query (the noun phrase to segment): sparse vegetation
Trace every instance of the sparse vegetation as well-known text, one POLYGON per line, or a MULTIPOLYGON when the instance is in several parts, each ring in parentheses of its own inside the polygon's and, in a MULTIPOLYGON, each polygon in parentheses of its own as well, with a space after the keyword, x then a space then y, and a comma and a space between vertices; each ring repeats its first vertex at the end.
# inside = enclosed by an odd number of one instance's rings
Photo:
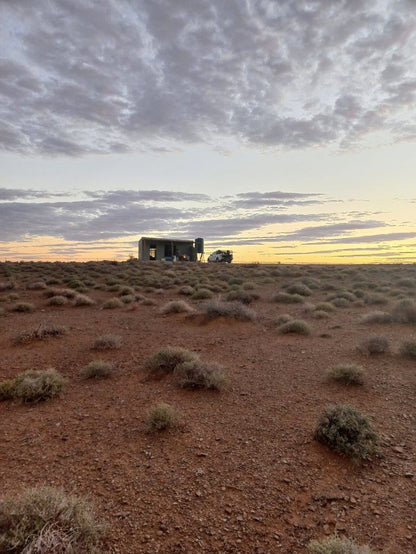
POLYGON ((353 364, 339 364, 328 370, 327 375, 329 379, 348 385, 359 385, 363 384, 365 374, 364 369, 360 366, 353 364))
POLYGON ((255 319, 256 313, 251 309, 245 306, 240 302, 223 302, 218 300, 205 304, 201 310, 210 318, 213 319, 220 317, 225 317, 243 321, 251 321, 255 319))
POLYGON ((5 498, 0 505, 0 523, 2 532, 0 536, 0 552, 30 554, 57 553, 68 554, 78 552, 99 553, 98 546, 103 528, 98 522, 89 503, 84 500, 74 496, 68 496, 62 490, 49 487, 40 487, 25 491, 20 498, 5 498))
POLYGON ((394 320, 400 323, 405 323, 416 324, 416 303, 412 300, 407 298, 399 301, 395 306, 392 312, 394 320))
POLYGON ((113 297, 104 302, 104 303, 102 306, 103 309, 112 309, 119 308, 123 307, 124 304, 123 303, 119 298, 115 297, 113 297))
POLYGON ((203 389, 222 390, 226 384, 226 378, 222 369, 216 364, 203 361, 199 359, 194 359, 177 365, 174 370, 174 375, 177 377, 179 384, 182 388, 193 389, 203 389))
POLYGON ((161 308, 161 314, 180 313, 189 313, 194 311, 194 309, 186 302, 182 300, 174 300, 169 302, 161 308))
POLYGON ((34 304, 27 302, 19 302, 14 305, 11 309, 12 311, 17 312, 25 313, 29 313, 34 312, 35 308, 34 304))
POLYGON ((199 289, 195 291, 192 295, 192 299, 196 300, 200 300, 212 298, 213 296, 213 292, 206 288, 199 288, 199 289))
POLYGON ((400 354, 405 357, 416 359, 416 339, 411 339, 403 341, 400 347, 400 354))
POLYGON ((175 409, 170 405, 164 402, 160 402, 150 410, 147 415, 146 422, 146 426, 149 431, 161 431, 172 428, 176 427, 178 423, 178 417, 175 409))
POLYGON ((278 326, 277 330, 279 334, 293 334, 308 335, 312 332, 309 326, 305 321, 293 319, 289 321, 278 326))
POLYGON ((93 350, 106 350, 117 349, 121 347, 121 337, 117 335, 107 334, 108 335, 103 335, 96 338, 93 345, 93 350))
POLYGON ((110 376, 113 370, 113 364, 102 360, 95 360, 91 362, 81 370, 80 375, 83 379, 98 378, 106 378, 110 376))
POLYGON ((77 307, 84 306, 91 306, 95 304, 94 300, 88 296, 83 294, 78 294, 74 297, 73 301, 73 305, 77 307))
POLYGON ((279 292, 271 298, 273 302, 286 303, 303 303, 304 299, 302 295, 296 294, 292 294, 285 292, 279 292))
POLYGON ((14 340, 14 344, 24 344, 29 343, 36 340, 45 340, 51 337, 58 337, 64 335, 66 332, 66 327, 52 324, 40 324, 36 329, 24 331, 19 334, 14 340))
POLYGON ((304 284, 302 283, 294 283, 290 285, 289 285, 286 290, 288 294, 295 294, 303 296, 311 296, 312 292, 310 288, 304 284))
POLYGON ((391 314, 387 312, 381 311, 373 311, 362 316, 361 323, 368 324, 388 324, 392 322, 393 318, 391 314))
POLYGON ((345 538, 341 538, 336 535, 333 535, 320 541, 314 540, 308 544, 308 549, 311 554, 377 554, 376 552, 371 550, 368 546, 360 546, 355 541, 345 538))
POLYGON ((28 370, 20 374, 15 378, 13 388, 13 398, 19 399, 25 402, 37 402, 50 399, 58 395, 64 390, 66 383, 65 378, 55 369, 51 368, 46 370, 28 370))
POLYGON ((318 426, 313 437, 320 442, 328 446, 338 453, 349 456, 353 458, 367 459, 377 452, 379 439, 377 434, 372 427, 367 417, 351 406, 343 405, 326 407, 320 418, 318 426))
POLYGON ((56 295, 49 298, 47 304, 53 306, 63 306, 67 304, 68 303, 68 299, 64 296, 60 295, 56 295))
POLYGON ((379 335, 374 334, 363 338, 357 347, 357 348, 362 354, 369 355, 380 354, 384 353, 388 351, 390 346, 389 340, 385 336, 379 335))
POLYGON ((180 347, 175 347, 169 346, 161 349, 150 357, 145 364, 145 368, 149 371, 162 371, 166 373, 172 373, 179 364, 197 359, 197 354, 180 347))

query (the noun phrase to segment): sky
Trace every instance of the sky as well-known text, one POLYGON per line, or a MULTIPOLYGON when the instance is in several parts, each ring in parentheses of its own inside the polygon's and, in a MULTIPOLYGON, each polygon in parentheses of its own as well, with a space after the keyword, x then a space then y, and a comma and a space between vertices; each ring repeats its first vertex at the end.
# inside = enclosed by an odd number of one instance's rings
POLYGON ((415 263, 416 251, 416 0, 120 0, 0 0, 0 260, 123 260, 136 256, 140 236, 205 238, 206 254, 218 248, 232 249, 237 262, 284 263, 415 263))

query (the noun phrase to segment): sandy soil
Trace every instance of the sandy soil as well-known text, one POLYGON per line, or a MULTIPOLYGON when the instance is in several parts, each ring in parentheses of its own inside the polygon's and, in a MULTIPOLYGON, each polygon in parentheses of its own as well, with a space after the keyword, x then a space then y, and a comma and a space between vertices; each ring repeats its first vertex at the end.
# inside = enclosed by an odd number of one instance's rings
MULTIPOLYGON (((144 270, 137 266, 136 291, 155 301, 155 306, 135 302, 116 309, 102 309, 103 303, 118 293, 89 286, 86 293, 97 302, 92 307, 50 306, 43 290, 29 290, 26 285, 54 275, 63 287, 61 266, 13 265, 1 264, 0 281, 14 284, 14 289, 0 292, 4 313, 0 317, 0 380, 13 377, 22 370, 54 367, 68 379, 68 387, 60 397, 36 405, 9 400, 0 403, 0 496, 15 495, 27 487, 43 484, 63 487, 66 491, 89 497, 108 526, 108 536, 102 552, 127 553, 306 553, 308 541, 338 532, 381 552, 416 553, 415 419, 416 361, 397 354, 402 339, 416 337, 416 326, 408 324, 362 324, 359 317, 373 310, 390 311, 401 294, 414 299, 416 287, 396 285, 401 275, 416 281, 416 266, 362 267, 302 267, 240 266, 215 267, 189 265, 185 271, 152 265, 151 271, 178 277, 172 287, 152 290, 137 284, 144 270), (259 298, 250 304, 257 314, 256 321, 214 320, 180 314, 161 315, 160 308, 172 299, 184 299, 198 310, 208 301, 194 301, 177 293, 192 273, 207 275, 208 285, 224 274, 252 282, 259 298), (356 464, 313 440, 313 434, 324 406, 347 403, 367 414, 382 437, 380 458, 356 464), (143 364, 150 355, 166 345, 182 346, 222 365, 231 381, 227 391, 183 391, 171 376, 150 380, 143 364), (362 298, 332 312, 328 319, 314 319, 311 306, 333 295, 323 284, 350 291, 362 280, 365 293, 379 290, 389 303, 382 306, 366 305, 362 298), (172 405, 180 415, 180 427, 160 433, 147 433, 145 425, 147 410, 162 400, 172 405), (352 387, 330 382, 325 377, 326 369, 343 362, 361 364, 366 370, 365 385, 352 387), (286 284, 300 281, 305 277, 318 280, 312 294, 301 304, 279 304, 270 300, 286 284), (68 329, 64 336, 17 345, 13 341, 24 330, 36 329, 41 323, 63 325, 68 329), (278 335, 274 320, 284 312, 307 321, 312 329, 311 336, 278 335), (390 353, 365 357, 355 349, 362 336, 374 333, 386 335, 392 343, 390 353), (93 359, 112 360, 115 365, 114 375, 107 379, 81 380, 80 370, 93 359), (95 337, 109 333, 122 336, 122 348, 100 353, 91 349, 95 337), (17 301, 32 302, 36 308, 32 314, 11 311, 17 301)), ((127 264, 112 265, 121 283, 131 284, 135 268, 123 279, 127 264)), ((95 263, 95 284, 104 283, 108 274, 95 263)), ((74 271, 82 279, 84 266, 74 264, 74 271)))

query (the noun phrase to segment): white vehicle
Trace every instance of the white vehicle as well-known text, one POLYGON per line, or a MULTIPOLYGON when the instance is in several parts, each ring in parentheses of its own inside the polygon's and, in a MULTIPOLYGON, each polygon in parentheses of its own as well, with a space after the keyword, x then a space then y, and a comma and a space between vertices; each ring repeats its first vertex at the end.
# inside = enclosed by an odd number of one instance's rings
POLYGON ((222 262, 231 263, 232 259, 233 259, 233 255, 232 251, 228 250, 224 251, 225 250, 218 250, 214 252, 208 257, 208 262, 222 262))

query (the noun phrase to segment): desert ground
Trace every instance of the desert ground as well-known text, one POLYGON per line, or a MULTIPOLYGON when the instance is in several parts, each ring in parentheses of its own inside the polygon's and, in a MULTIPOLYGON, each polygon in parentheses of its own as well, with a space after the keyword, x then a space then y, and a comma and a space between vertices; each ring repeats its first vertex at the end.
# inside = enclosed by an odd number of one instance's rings
POLYGON ((37 402, 11 398, 0 401, 0 498, 17 497, 29 488, 48 485, 88 499, 105 528, 99 552, 131 554, 216 553, 307 553, 309 541, 337 535, 367 546, 374 552, 416 553, 416 402, 416 350, 402 346, 416 343, 416 265, 257 265, 148 262, 131 261, 78 263, 8 262, 0 263, 0 381, 11 380, 24 371, 55 368, 66 379, 66 387, 56 397, 37 402), (340 454, 313 437, 324 408, 348 404, 367 416, 378 436, 377 451, 364 458, 340 454), (148 370, 148 358, 167 346, 188 349, 205 362, 216 363, 226 380, 218 390, 183 387, 174 372, 148 370), (161 401, 171 406, 177 417, 176 424, 162 430, 152 428, 149 414, 161 401), (363 373, 361 384, 345 384, 328 376, 328 371, 341 364, 361 366, 363 373), (87 378, 83 371, 90 362, 99 360, 112 364, 107 376, 87 378), (99 350, 96 340, 110 335, 115 342, 99 350), (384 347, 375 353, 367 346, 370 335, 384 347), (296 320, 292 332, 281 325, 296 320))

